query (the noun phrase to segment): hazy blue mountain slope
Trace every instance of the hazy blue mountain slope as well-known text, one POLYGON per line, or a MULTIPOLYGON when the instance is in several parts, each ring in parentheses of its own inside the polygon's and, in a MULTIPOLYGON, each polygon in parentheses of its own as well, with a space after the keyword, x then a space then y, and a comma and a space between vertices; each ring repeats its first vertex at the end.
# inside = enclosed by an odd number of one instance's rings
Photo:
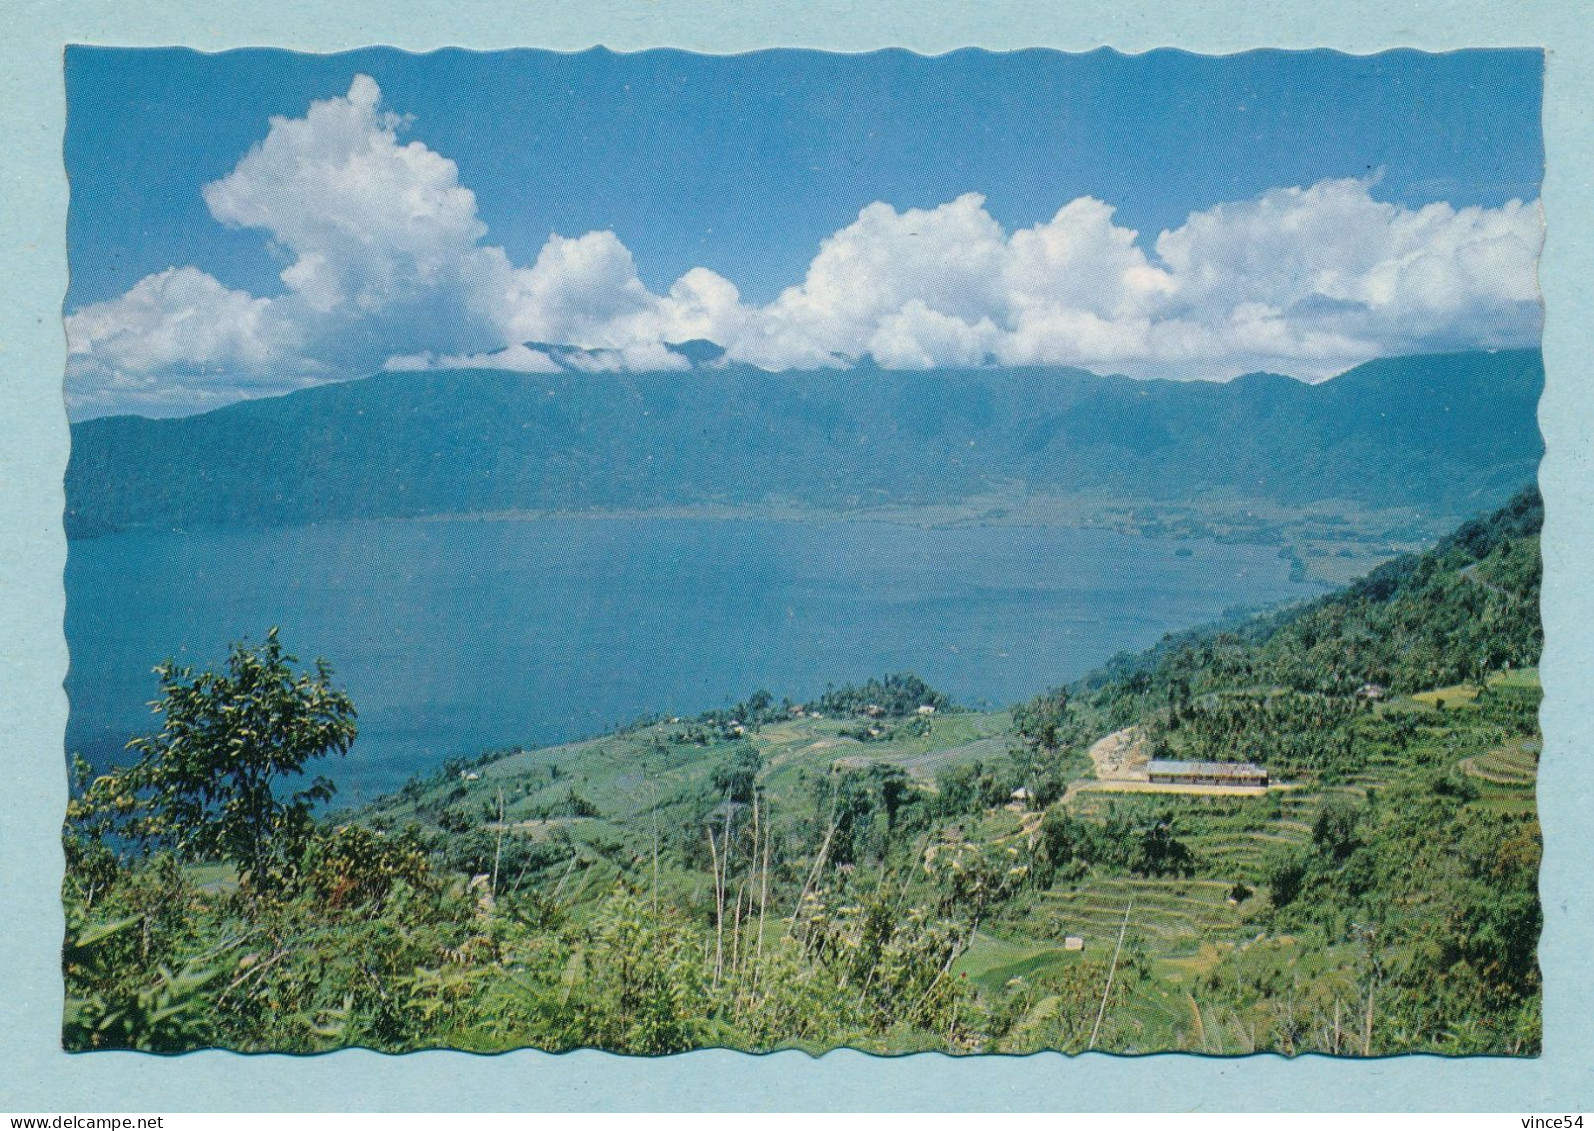
POLYGON ((1289 503, 1338 498, 1453 515, 1497 504, 1534 473, 1543 449, 1535 414, 1544 374, 1537 350, 1414 357, 1371 362, 1319 386, 1259 373, 1229 383, 1140 381, 1057 368, 908 372, 861 370, 772 374, 744 367, 650 374, 392 373, 241 404, 183 419, 104 418, 75 425, 67 486, 69 532, 80 535, 130 527, 256 524, 512 509, 636 508, 693 503, 797 502, 826 509, 949 501, 989 491, 1081 492, 1151 500, 1187 500, 1215 490, 1289 503))

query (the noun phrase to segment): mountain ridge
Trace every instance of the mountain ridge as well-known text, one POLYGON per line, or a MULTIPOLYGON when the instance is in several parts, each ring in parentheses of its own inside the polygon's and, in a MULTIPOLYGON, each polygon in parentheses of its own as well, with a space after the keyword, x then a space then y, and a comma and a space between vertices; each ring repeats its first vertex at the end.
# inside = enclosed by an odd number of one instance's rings
MULTIPOLYGON (((1130 500, 1182 502, 1213 491, 1291 505, 1339 498, 1455 516, 1498 504, 1535 471, 1543 450, 1535 415, 1544 372, 1538 350, 1415 356, 1374 361, 1315 385, 1272 374, 1250 374, 1227 383, 1144 381, 1057 368, 772 373, 743 366, 694 366, 690 371, 522 373, 494 370, 388 372, 178 418, 104 417, 75 424, 66 485, 68 535, 80 537, 130 528, 253 525, 517 510, 560 511, 790 502, 822 510, 937 504, 983 495, 1095 494, 1130 500)), ((679 348, 706 355, 709 343, 682 343, 679 348)))

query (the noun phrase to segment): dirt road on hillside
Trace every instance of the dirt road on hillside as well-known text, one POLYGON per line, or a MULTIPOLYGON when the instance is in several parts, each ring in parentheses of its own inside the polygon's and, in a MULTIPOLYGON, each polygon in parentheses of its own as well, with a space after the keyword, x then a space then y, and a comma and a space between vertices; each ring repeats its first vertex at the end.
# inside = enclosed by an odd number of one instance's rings
POLYGON ((1105 782, 1150 781, 1146 768, 1150 760, 1149 744, 1144 729, 1139 726, 1132 726, 1108 735, 1094 743, 1088 751, 1097 779, 1105 782))

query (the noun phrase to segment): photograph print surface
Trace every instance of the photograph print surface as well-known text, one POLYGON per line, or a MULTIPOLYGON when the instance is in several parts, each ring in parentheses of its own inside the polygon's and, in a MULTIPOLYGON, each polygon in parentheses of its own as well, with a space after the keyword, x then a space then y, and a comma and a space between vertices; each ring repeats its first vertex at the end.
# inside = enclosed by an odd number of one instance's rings
POLYGON ((337 55, 73 47, 66 55, 69 223, 66 639, 70 647, 64 1045, 68 1050, 599 1049, 652 1056, 696 1049, 1029 1052, 1537 1055, 1540 1049, 1538 753, 1539 525, 1541 51, 1007 54, 363 51, 337 55))

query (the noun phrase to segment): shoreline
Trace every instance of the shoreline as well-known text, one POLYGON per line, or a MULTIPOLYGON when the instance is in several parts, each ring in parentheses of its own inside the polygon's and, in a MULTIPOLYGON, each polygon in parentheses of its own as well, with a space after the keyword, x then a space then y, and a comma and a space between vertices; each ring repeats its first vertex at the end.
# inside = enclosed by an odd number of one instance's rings
POLYGON ((531 523, 553 521, 639 521, 760 522, 821 525, 874 524, 930 531, 985 529, 1098 530, 1156 540, 1278 547, 1279 555, 1291 562, 1292 580, 1324 590, 1344 585, 1394 557, 1426 549, 1446 528, 1450 518, 1421 516, 1406 508, 1369 509, 1338 499, 1293 507, 1232 497, 1187 503, 1090 495, 986 494, 954 502, 827 508, 791 501, 752 503, 688 503, 656 506, 567 509, 530 508, 322 518, 287 524, 220 523, 189 527, 130 526, 69 535, 69 546, 124 534, 166 535, 237 530, 265 530, 367 523, 531 523))

